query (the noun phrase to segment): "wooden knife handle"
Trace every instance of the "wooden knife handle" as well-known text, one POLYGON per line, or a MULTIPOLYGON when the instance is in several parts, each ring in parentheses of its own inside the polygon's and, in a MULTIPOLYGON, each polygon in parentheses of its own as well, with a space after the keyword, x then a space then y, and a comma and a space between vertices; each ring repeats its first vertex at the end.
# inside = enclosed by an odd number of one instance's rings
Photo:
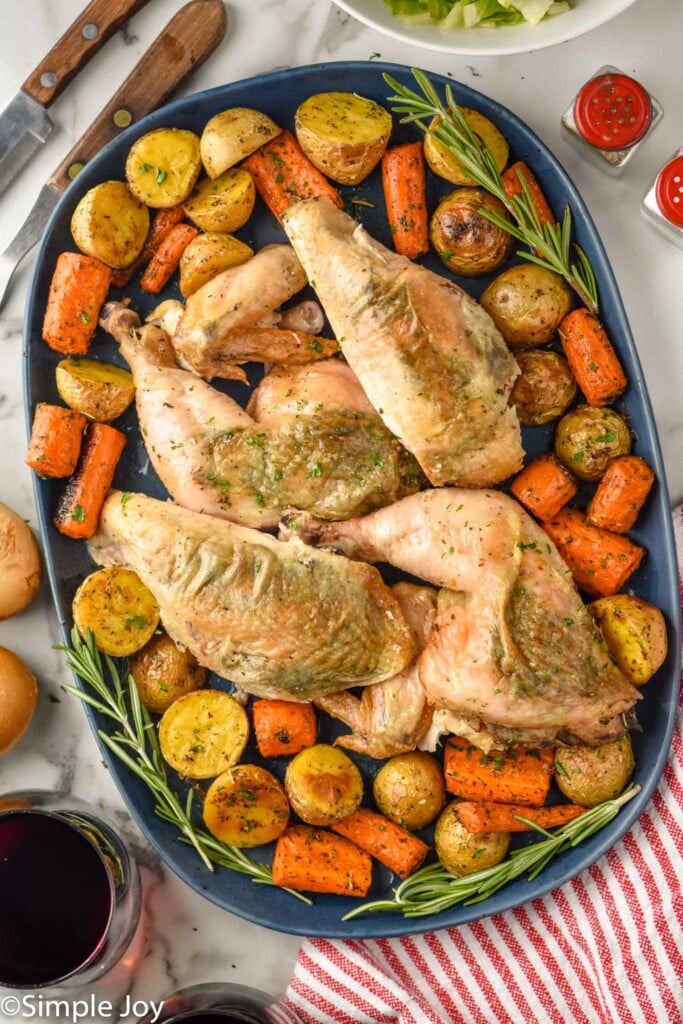
POLYGON ((60 193, 64 192, 83 165, 124 129, 163 103, 179 84, 211 54, 226 34, 227 16, 222 0, 191 0, 175 15, 149 48, 118 91, 49 178, 48 184, 60 193))
POLYGON ((59 95, 80 70, 124 23, 146 5, 150 0, 92 0, 66 31, 47 55, 25 81, 22 88, 44 107, 48 107, 59 95))

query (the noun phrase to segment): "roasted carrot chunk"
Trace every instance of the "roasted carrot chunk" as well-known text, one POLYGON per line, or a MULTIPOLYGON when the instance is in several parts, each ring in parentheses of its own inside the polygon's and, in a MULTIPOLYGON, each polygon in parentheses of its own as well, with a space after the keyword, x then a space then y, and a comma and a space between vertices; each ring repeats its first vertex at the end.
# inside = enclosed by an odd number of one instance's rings
POLYGON ((125 434, 106 424, 95 422, 89 426, 80 460, 75 473, 68 482, 57 508, 54 520, 55 525, 60 532, 72 538, 89 538, 95 533, 103 504, 112 482, 115 470, 126 441, 125 434))
POLYGON ((96 259, 75 252, 63 252, 58 257, 50 288, 42 331, 43 340, 53 349, 63 354, 82 355, 87 352, 96 329, 100 310, 104 302, 112 280, 112 270, 96 259))
POLYGON ((35 410, 31 436, 26 458, 26 464, 42 476, 59 478, 69 476, 74 472, 81 449, 83 434, 88 421, 83 414, 67 408, 39 402, 35 410))
POLYGON ((361 807, 330 827, 334 832, 352 841, 369 855, 383 864, 400 877, 405 879, 421 866, 429 850, 429 846, 420 839, 383 815, 368 808, 361 807))
POLYGON ((578 486, 571 474, 551 454, 546 454, 528 464, 514 479, 510 487, 511 492, 521 504, 541 520, 551 519, 577 492, 578 486))
POLYGON ((585 514, 575 509, 565 507, 551 520, 542 525, 555 544, 561 556, 571 570, 576 585, 590 595, 600 597, 615 595, 621 589, 639 565, 645 553, 643 548, 635 544, 622 535, 603 530, 588 523, 585 514))
POLYGON ((277 841, 272 868, 273 880, 276 885, 303 891, 365 897, 371 884, 372 864, 370 856, 346 838, 308 825, 297 825, 286 830, 277 841))
POLYGON ((554 760, 554 752, 550 749, 538 749, 521 745, 486 753, 459 737, 450 737, 445 748, 444 767, 446 786, 449 792, 469 800, 486 800, 501 803, 521 803, 532 806, 542 806, 548 796, 554 760))
POLYGON ((410 258, 414 258, 429 251, 428 223, 426 197, 425 167, 422 142, 414 142, 395 147, 384 152, 381 163, 384 196, 394 248, 399 253, 410 258))
POLYGON ((632 528, 654 482, 655 477, 653 471, 640 456, 625 455, 616 458, 608 467, 597 488, 587 512, 586 521, 591 525, 617 533, 624 533, 632 528))
POLYGON ((518 161, 510 166, 502 175, 505 191, 510 199, 523 194, 522 177, 527 186, 542 227, 546 224, 553 224, 557 223, 556 219, 537 180, 527 165, 522 161, 518 161))
POLYGON ((285 130, 273 140, 251 155, 241 165, 252 174, 257 191, 278 221, 290 205, 298 200, 326 196, 339 207, 343 207, 343 201, 339 193, 308 159, 292 134, 285 130))
POLYGON ((628 383, 618 358, 604 328, 595 315, 582 308, 570 312, 561 322, 558 330, 566 358, 581 390, 589 404, 595 406, 608 405, 621 395, 628 383))
POLYGON ((585 812, 586 808, 575 804, 562 804, 541 808, 518 804, 502 804, 489 801, 471 802, 463 801, 457 805, 457 816, 468 831, 475 834, 528 831, 533 827, 517 818, 521 816, 541 827, 548 829, 563 825, 585 812))
POLYGON ((185 211, 182 203, 177 206, 159 209, 155 213, 148 238, 145 245, 145 251, 149 255, 155 252, 170 233, 172 229, 182 222, 185 218, 185 211))
POLYGON ((168 233, 153 254, 140 280, 141 289, 149 293, 158 293, 167 283, 178 266, 183 253, 189 244, 199 233, 197 228, 188 224, 176 224, 168 233))
POLYGON ((252 709, 253 726, 257 745, 262 757, 273 757, 294 754, 315 744, 317 731, 317 723, 313 704, 273 699, 259 699, 254 702, 252 709))

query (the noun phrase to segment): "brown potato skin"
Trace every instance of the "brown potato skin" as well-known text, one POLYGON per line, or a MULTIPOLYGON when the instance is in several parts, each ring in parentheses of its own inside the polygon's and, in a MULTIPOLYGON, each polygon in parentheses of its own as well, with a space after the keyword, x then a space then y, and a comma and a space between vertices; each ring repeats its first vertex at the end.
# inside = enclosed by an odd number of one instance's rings
POLYGON ((363 795, 363 781, 359 770, 350 758, 338 748, 325 744, 317 744, 305 749, 295 756, 288 766, 285 777, 285 789, 292 808, 302 821, 312 825, 327 825, 346 817, 359 806, 363 795))
POLYGON ((575 379, 565 358, 556 352, 536 349, 518 351, 515 357, 521 371, 513 386, 510 401, 516 408, 519 420, 524 425, 542 425, 560 417, 569 407, 576 396, 578 389, 575 379))
POLYGON ((35 537, 26 522, 10 507, 0 501, 0 620, 5 619, 25 609, 35 597, 40 586, 42 575, 42 567, 39 549, 35 537))
POLYGON ((531 263, 522 263, 504 271, 487 287, 480 299, 481 304, 493 319, 509 346, 513 349, 540 346, 550 341, 564 316, 570 311, 572 299, 570 290, 563 278, 551 271, 531 263))
POLYGON ((435 826, 434 839, 437 856, 441 864, 446 870, 459 877, 471 874, 500 863, 506 856, 510 841, 510 833, 488 833, 477 835, 470 833, 460 821, 457 813, 458 801, 456 800, 448 804, 440 816, 435 826))
POLYGON ((617 740, 595 747, 580 745, 557 749, 555 763, 555 781, 562 793, 571 801, 586 807, 592 807, 607 800, 613 799, 619 795, 633 773, 635 763, 630 736, 627 732, 617 740))
POLYGON ((36 707, 38 690, 36 677, 28 668, 20 657, 6 647, 0 647, 0 756, 6 753, 22 736, 28 727, 36 707))
POLYGON ((624 418, 613 409, 581 405, 566 413, 557 425, 554 441, 554 451, 558 460, 578 478, 586 482, 594 482, 600 479, 610 462, 616 457, 630 453, 632 440, 629 428, 624 418))
POLYGON ((636 686, 646 684, 664 662, 668 652, 667 624, 660 609, 638 597, 627 594, 618 594, 611 597, 600 598, 589 605, 588 610, 598 624, 610 654, 626 677, 636 686))
POLYGON ((240 848, 250 848, 272 842, 278 838, 286 828, 289 820, 289 806, 283 786, 269 771, 259 766, 247 764, 230 768, 215 779, 208 790, 203 807, 203 820, 209 831, 219 840, 240 848))
POLYGON ((481 188, 459 188, 441 200, 431 217, 429 231, 432 246, 445 266, 458 275, 469 277, 481 276, 496 270, 509 256, 512 250, 513 238, 508 232, 491 223, 479 211, 482 207, 490 210, 509 220, 507 212, 502 203, 481 188))
POLYGON ((195 657, 186 649, 179 647, 166 633, 154 636, 146 645, 129 660, 129 671, 135 682, 142 702, 151 712, 163 714, 174 701, 187 693, 203 688, 206 683, 206 669, 199 665, 195 657))
POLYGON ((421 751, 413 751, 392 757, 379 770, 373 784, 373 795, 378 809, 387 817, 411 831, 422 828, 431 823, 442 810, 445 800, 445 787, 441 765, 428 753, 421 751))

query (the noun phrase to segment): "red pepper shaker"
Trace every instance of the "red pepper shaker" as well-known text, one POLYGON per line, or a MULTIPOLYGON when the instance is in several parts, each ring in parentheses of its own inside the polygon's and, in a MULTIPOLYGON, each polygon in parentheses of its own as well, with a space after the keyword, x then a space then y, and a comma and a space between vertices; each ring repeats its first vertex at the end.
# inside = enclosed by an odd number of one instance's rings
POLYGON ((680 147, 660 170, 643 200, 642 211, 657 230, 679 247, 683 249, 683 147, 680 147))
POLYGON ((562 116, 562 123, 569 141, 577 144, 583 153, 609 173, 618 174, 663 116, 661 104, 638 82, 613 66, 603 66, 587 81, 562 116))

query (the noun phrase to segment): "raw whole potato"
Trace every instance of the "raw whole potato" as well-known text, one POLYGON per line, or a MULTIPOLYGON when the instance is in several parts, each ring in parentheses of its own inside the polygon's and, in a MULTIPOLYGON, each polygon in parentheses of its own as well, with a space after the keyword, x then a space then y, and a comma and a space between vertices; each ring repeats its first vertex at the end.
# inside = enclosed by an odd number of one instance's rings
POLYGON ((562 277, 554 272, 531 263, 522 263, 504 271, 487 287, 480 299, 481 304, 493 319, 509 346, 514 349, 538 346, 549 342, 561 321, 571 308, 571 291, 562 277))
POLYGON ((163 633, 155 636, 131 658, 128 668, 135 682, 142 703, 151 711, 157 713, 164 713, 174 701, 188 693, 203 688, 206 682, 206 669, 199 665, 195 657, 186 649, 178 646, 169 635, 163 633))
POLYGON ((26 730, 32 718, 37 703, 37 679, 19 656, 5 647, 0 647, 0 757, 4 754, 19 740, 26 730))
POLYGON ((256 194, 253 180, 249 172, 243 169, 231 169, 214 179, 205 179, 197 186, 192 195, 184 204, 184 209, 187 215, 202 231, 227 233, 235 231, 242 227, 250 217, 254 207, 256 194))
POLYGON ((166 208, 176 206, 188 198, 201 170, 200 145, 199 137, 191 131, 174 128, 161 128, 145 134, 134 143, 129 152, 126 163, 126 176, 131 191, 140 201, 153 208, 166 208))
POLYGON ((0 502, 0 620, 5 619, 25 609, 37 594, 42 579, 42 567, 39 549, 32 531, 23 519, 4 503, 0 502))
POLYGON ((262 767, 251 765, 238 765, 222 773, 211 785, 206 796, 203 809, 203 820, 209 831, 218 839, 233 846, 245 848, 258 846, 275 841, 285 830, 289 821, 290 809, 284 789, 276 777, 262 767))
POLYGON ((322 743, 305 749, 295 756, 288 766, 285 778, 285 789, 293 809, 304 822, 313 825, 325 825, 342 819, 358 808, 363 795, 363 782, 359 770, 350 758, 338 748, 322 743))
POLYGON ((642 685, 650 679, 665 661, 668 651, 666 622, 660 609, 638 597, 626 594, 618 594, 611 597, 600 598, 589 605, 588 610, 598 624, 610 654, 621 670, 634 685, 642 685))
MULTIPOLYGON (((476 185, 466 172, 458 158, 433 136, 426 132, 424 142, 424 152, 426 161, 433 172, 439 176, 457 185, 476 185)), ((486 117, 473 109, 462 107, 460 109, 473 133, 486 145, 492 155, 497 168, 501 173, 508 162, 509 146, 499 129, 486 117)), ((430 124, 430 129, 434 129, 441 121, 441 117, 435 117, 430 124)))
POLYGON ((247 261, 253 254, 253 250, 247 245, 231 235, 217 232, 209 232, 199 235, 191 241, 182 254, 180 261, 180 292, 186 299, 203 285, 223 271, 247 261))
POLYGON ((456 274, 471 277, 487 274, 498 268, 510 255, 514 239, 510 234, 487 219, 479 212, 482 207, 496 213, 505 219, 510 219, 502 203, 483 189, 477 188, 460 188, 443 198, 436 208, 430 220, 430 238, 432 246, 443 263, 456 274))
POLYGON ((153 595, 133 571, 119 566, 110 566, 96 571, 85 578, 76 591, 72 605, 73 618, 80 634, 85 640, 89 629, 94 634, 96 646, 101 652, 116 657, 127 657, 139 650, 150 640, 159 623, 159 607, 153 595))
POLYGON ((344 92, 327 92, 311 96, 298 107, 295 116, 295 131, 301 148, 316 167, 335 182, 347 185, 357 185, 370 174, 381 158, 390 138, 392 127, 392 116, 377 103, 352 93, 344 92))
POLYGON ((515 356, 521 372, 512 389, 510 400, 515 407, 520 421, 523 425, 541 425, 558 418, 565 412, 575 398, 578 388, 574 377, 565 358, 554 351, 531 349, 516 351, 515 356))
POLYGON ((387 817, 411 831, 422 828, 434 821, 443 808, 445 797, 445 787, 442 768, 430 754, 422 751, 414 751, 393 756, 380 769, 375 778, 373 786, 373 795, 378 809, 387 817))
POLYGON ((84 358, 63 359, 56 367, 55 376, 58 393, 67 406, 83 414, 92 420, 108 423, 120 416, 128 408, 135 396, 135 389, 132 375, 129 371, 115 365, 84 358))
POLYGON ((434 840, 437 856, 442 866, 448 871, 457 876, 464 876, 499 864, 506 856, 510 841, 510 834, 505 832, 474 835, 468 831, 460 821, 457 812, 458 800, 451 802, 444 810, 436 822, 434 840))
POLYGON ((579 745, 557 749, 555 763, 555 780, 559 789, 571 801, 586 807, 592 807, 604 801, 613 799, 621 793, 633 772, 635 764, 630 736, 626 733, 616 740, 597 747, 579 745))
POLYGON ((618 456, 629 454, 631 447, 631 434, 625 419, 613 409, 582 405, 567 412, 557 425, 554 442, 555 455, 576 477, 587 482, 594 482, 600 479, 610 462, 618 456))
POLYGON ((279 135, 282 129, 266 115, 254 109, 238 107, 218 113, 207 122, 201 135, 200 148, 202 162, 210 178, 215 178, 248 157, 252 153, 279 135))
POLYGON ((179 698, 166 710, 159 724, 159 743, 164 759, 183 776, 195 779, 203 779, 217 776, 231 767, 240 759, 249 736, 249 723, 245 709, 231 694, 215 689, 194 691, 179 698))
POLYGON ((123 181, 107 181, 91 188, 79 202, 72 216, 71 229, 75 243, 81 251, 115 269, 123 269, 131 266, 142 252, 149 229, 149 212, 146 206, 135 197, 123 181))

